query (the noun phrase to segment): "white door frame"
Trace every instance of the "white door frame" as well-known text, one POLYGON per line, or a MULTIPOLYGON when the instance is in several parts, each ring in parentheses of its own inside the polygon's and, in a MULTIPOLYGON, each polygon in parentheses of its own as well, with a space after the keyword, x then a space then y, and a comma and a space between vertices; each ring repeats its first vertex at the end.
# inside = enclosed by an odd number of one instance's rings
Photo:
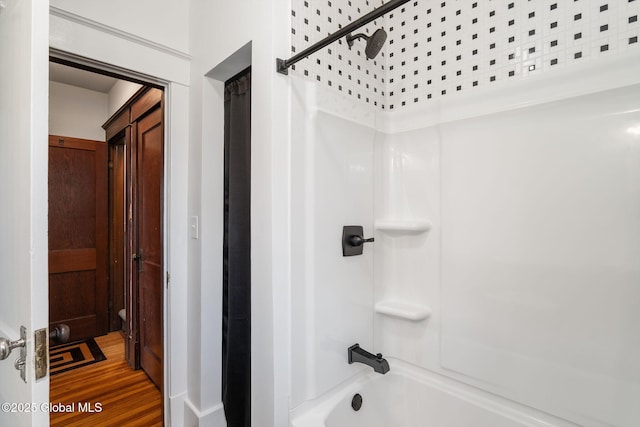
POLYGON ((164 279, 169 280, 164 289, 164 394, 165 424, 170 425, 182 425, 184 417, 184 403, 187 393, 187 301, 188 231, 188 169, 189 131, 188 126, 190 57, 185 54, 138 37, 94 22, 52 7, 50 11, 50 52, 51 56, 119 75, 160 85, 165 89, 165 115, 164 238, 164 279))

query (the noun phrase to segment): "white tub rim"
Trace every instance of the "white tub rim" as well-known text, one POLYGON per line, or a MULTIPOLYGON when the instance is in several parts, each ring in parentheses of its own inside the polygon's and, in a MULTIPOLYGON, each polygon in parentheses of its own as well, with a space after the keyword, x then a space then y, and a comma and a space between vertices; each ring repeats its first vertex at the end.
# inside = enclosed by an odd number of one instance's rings
MULTIPOLYGON (((401 376, 438 390, 463 401, 468 404, 502 416, 524 426, 539 427, 580 427, 571 422, 540 411, 536 409, 505 398, 482 389, 442 374, 413 365, 402 360, 391 357, 387 357, 391 369, 385 376, 401 376)), ((323 427, 328 417, 336 406, 345 399, 361 391, 366 384, 378 380, 384 380, 384 376, 375 372, 371 369, 363 366, 362 370, 317 398, 305 402, 290 410, 290 427, 323 427)))

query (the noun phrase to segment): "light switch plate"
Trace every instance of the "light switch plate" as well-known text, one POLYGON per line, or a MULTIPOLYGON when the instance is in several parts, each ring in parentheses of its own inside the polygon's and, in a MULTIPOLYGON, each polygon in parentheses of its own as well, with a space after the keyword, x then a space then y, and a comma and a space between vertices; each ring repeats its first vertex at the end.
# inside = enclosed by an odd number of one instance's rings
POLYGON ((199 217, 197 216, 192 216, 191 219, 191 226, 190 224, 191 232, 191 238, 194 239, 198 239, 199 237, 199 217))

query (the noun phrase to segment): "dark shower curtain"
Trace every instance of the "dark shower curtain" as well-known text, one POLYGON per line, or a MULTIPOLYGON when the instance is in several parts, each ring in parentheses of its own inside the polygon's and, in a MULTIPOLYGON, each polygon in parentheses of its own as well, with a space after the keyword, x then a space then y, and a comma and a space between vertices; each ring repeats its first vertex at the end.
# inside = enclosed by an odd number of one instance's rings
POLYGON ((251 168, 251 79, 250 68, 226 82, 224 104, 225 125, 224 136, 224 231, 223 254, 223 327, 222 358, 222 396, 228 427, 251 427, 251 332, 250 328, 251 298, 251 245, 250 214, 251 168))

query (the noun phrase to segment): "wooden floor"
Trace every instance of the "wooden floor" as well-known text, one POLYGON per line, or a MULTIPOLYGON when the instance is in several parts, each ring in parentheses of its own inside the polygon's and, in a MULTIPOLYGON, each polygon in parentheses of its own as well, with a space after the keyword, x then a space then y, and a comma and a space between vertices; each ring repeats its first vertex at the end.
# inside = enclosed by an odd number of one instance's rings
POLYGON ((105 336, 94 338, 108 360, 51 376, 50 401, 53 404, 75 405, 72 413, 51 413, 50 418, 51 426, 162 426, 162 399, 159 391, 142 370, 134 371, 129 367, 124 359, 124 340, 121 332, 113 332, 105 336), (79 403, 91 403, 92 408, 97 409, 98 402, 103 410, 92 413, 79 411, 79 403))

